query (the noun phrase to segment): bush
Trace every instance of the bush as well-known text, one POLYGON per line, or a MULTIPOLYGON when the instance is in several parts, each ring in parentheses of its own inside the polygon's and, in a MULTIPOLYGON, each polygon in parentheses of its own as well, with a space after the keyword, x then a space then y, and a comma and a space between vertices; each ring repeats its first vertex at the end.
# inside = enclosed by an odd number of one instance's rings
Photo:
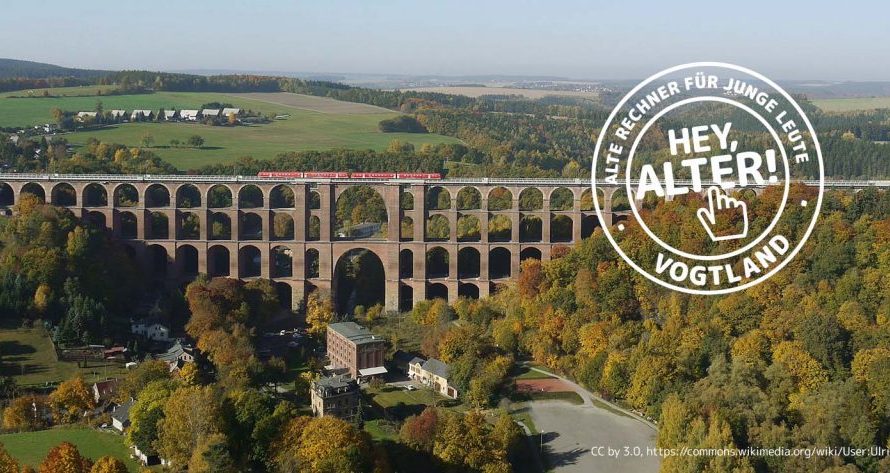
POLYGON ((386 133, 393 132, 418 133, 426 133, 429 131, 417 120, 413 116, 402 115, 397 117, 380 121, 378 125, 379 130, 386 133))

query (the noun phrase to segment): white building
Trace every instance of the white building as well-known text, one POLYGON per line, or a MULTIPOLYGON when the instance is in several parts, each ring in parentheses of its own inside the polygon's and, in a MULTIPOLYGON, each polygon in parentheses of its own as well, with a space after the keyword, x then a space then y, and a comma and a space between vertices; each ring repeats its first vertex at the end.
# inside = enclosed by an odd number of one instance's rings
POLYGON ((201 114, 204 118, 213 117, 219 117, 220 113, 220 109, 203 109, 202 111, 201 109, 201 114))
POLYGON ((165 110, 163 115, 163 119, 166 120, 171 121, 176 119, 177 117, 177 111, 175 110, 165 110))
POLYGON ((242 113, 242 109, 238 108, 223 108, 222 111, 222 116, 227 118, 228 117, 232 114, 238 116, 242 113))
POLYGON ((170 329, 165 325, 153 320, 139 320, 131 322, 131 333, 144 337, 151 340, 166 342, 173 340, 170 336, 170 329))
POLYGON ((435 359, 430 359, 425 361, 420 358, 415 358, 409 362, 408 369, 408 377, 417 381, 431 388, 438 393, 449 398, 456 399, 458 395, 457 389, 449 384, 450 367, 442 361, 435 359))
POLYGON ((146 110, 134 110, 129 118, 134 121, 138 119, 151 120, 154 116, 154 112, 151 110, 146 110))
POLYGON ((179 115, 180 119, 188 121, 197 121, 200 114, 200 110, 180 110, 179 115))

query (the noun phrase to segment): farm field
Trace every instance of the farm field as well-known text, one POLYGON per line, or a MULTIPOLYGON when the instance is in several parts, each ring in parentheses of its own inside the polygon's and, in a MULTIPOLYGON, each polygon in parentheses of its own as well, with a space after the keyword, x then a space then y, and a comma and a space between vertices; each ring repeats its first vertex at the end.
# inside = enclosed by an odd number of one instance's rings
POLYGON ((868 110, 880 108, 890 108, 890 97, 866 97, 862 98, 850 98, 828 99, 818 99, 811 101, 823 111, 836 112, 845 112, 861 110, 868 110))
POLYGON ((19 385, 40 385, 58 383, 79 374, 88 382, 122 375, 124 371, 120 364, 89 362, 86 368, 79 368, 75 362, 61 362, 57 361, 49 335, 43 328, 5 328, 0 330, 0 352, 4 356, 0 365, 0 375, 13 377, 19 385))
POLYGON ((29 89, 0 93, 0 97, 6 98, 9 97, 41 97, 45 92, 50 95, 55 96, 66 96, 70 97, 77 96, 95 96, 99 92, 108 93, 118 88, 116 85, 92 85, 88 86, 56 87, 41 89, 29 89))
POLYGON ((393 139, 420 146, 425 143, 457 143, 458 139, 434 134, 382 133, 376 128, 380 120, 396 116, 396 112, 365 105, 340 102, 329 99, 282 93, 258 94, 242 94, 159 92, 161 93, 135 95, 44 98, 0 98, 0 126, 22 126, 50 122, 50 109, 56 107, 69 111, 93 110, 100 99, 104 109, 189 109, 214 101, 231 103, 237 107, 266 113, 290 115, 287 119, 265 124, 231 127, 216 127, 194 123, 162 123, 146 122, 121 124, 102 129, 62 134, 73 145, 84 145, 91 136, 102 141, 120 143, 135 147, 140 146, 142 136, 148 132, 154 139, 154 146, 151 150, 183 171, 205 165, 229 162, 246 155, 265 160, 284 152, 341 148, 384 150, 393 139), (201 135, 205 140, 204 148, 172 147, 169 142, 174 139, 184 142, 192 135, 201 135))
POLYGON ((532 99, 537 99, 550 96, 559 96, 582 97, 592 99, 597 99, 599 95, 595 92, 546 90, 503 87, 465 86, 442 86, 440 87, 426 87, 408 88, 403 90, 441 93, 446 94, 462 95, 472 97, 479 97, 485 95, 517 95, 532 99))
POLYGON ((70 428, 57 428, 48 430, 7 434, 0 435, 0 441, 8 452, 18 461, 36 468, 43 460, 51 448, 65 441, 72 443, 77 447, 81 454, 94 460, 107 455, 113 456, 123 461, 131 472, 139 472, 139 465, 129 455, 129 451, 123 441, 123 436, 113 433, 107 433, 84 427, 72 427, 70 428))

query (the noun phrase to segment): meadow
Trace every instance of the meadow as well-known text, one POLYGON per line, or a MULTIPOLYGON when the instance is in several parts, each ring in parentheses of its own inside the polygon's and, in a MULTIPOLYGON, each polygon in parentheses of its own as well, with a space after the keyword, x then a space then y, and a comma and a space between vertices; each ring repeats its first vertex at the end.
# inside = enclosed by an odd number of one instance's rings
POLYGON ((880 108, 890 108, 890 97, 864 97, 861 98, 816 99, 812 101, 814 105, 827 112, 846 112, 862 110, 870 110, 880 108))
POLYGON ((432 134, 382 133, 377 128, 379 121, 396 116, 396 112, 359 104, 347 104, 330 99, 280 93, 256 94, 191 93, 186 92, 159 92, 154 94, 17 98, 0 98, 0 127, 35 125, 50 122, 50 110, 56 107, 68 111, 94 110, 99 99, 105 110, 120 109, 193 109, 210 102, 230 103, 237 107, 267 114, 288 115, 286 119, 274 120, 270 123, 232 127, 212 126, 195 123, 157 123, 153 122, 125 123, 104 128, 61 134, 74 146, 83 146, 90 138, 139 147, 144 134, 150 134, 154 140, 151 150, 181 170, 187 170, 210 164, 230 162, 244 155, 266 160, 284 152, 341 148, 384 150, 393 139, 416 145, 460 142, 455 138, 432 134), (191 135, 201 135, 206 142, 202 149, 170 145, 171 140, 186 141, 191 135))
POLYGON ((131 472, 139 471, 139 464, 129 456, 129 451, 123 441, 123 436, 110 432, 103 432, 84 427, 63 427, 40 431, 15 433, 0 435, 0 441, 8 452, 18 461, 36 468, 43 461, 50 449, 63 442, 69 442, 75 445, 81 454, 94 460, 107 455, 113 456, 123 461, 131 472))

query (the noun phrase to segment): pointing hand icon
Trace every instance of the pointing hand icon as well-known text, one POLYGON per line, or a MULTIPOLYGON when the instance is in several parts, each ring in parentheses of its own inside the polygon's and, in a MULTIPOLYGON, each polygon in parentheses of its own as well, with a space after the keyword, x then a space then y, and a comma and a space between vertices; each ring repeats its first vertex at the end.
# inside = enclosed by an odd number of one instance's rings
POLYGON ((721 241, 739 239, 746 237, 748 232, 748 223, 747 208, 745 202, 734 198, 724 194, 718 186, 712 186, 707 189, 708 207, 698 209, 697 216, 710 237, 714 241, 721 241), (734 217, 740 213, 743 223, 742 229, 740 232, 734 228, 723 231, 717 230, 717 217, 718 213, 722 213, 732 212, 734 217))

